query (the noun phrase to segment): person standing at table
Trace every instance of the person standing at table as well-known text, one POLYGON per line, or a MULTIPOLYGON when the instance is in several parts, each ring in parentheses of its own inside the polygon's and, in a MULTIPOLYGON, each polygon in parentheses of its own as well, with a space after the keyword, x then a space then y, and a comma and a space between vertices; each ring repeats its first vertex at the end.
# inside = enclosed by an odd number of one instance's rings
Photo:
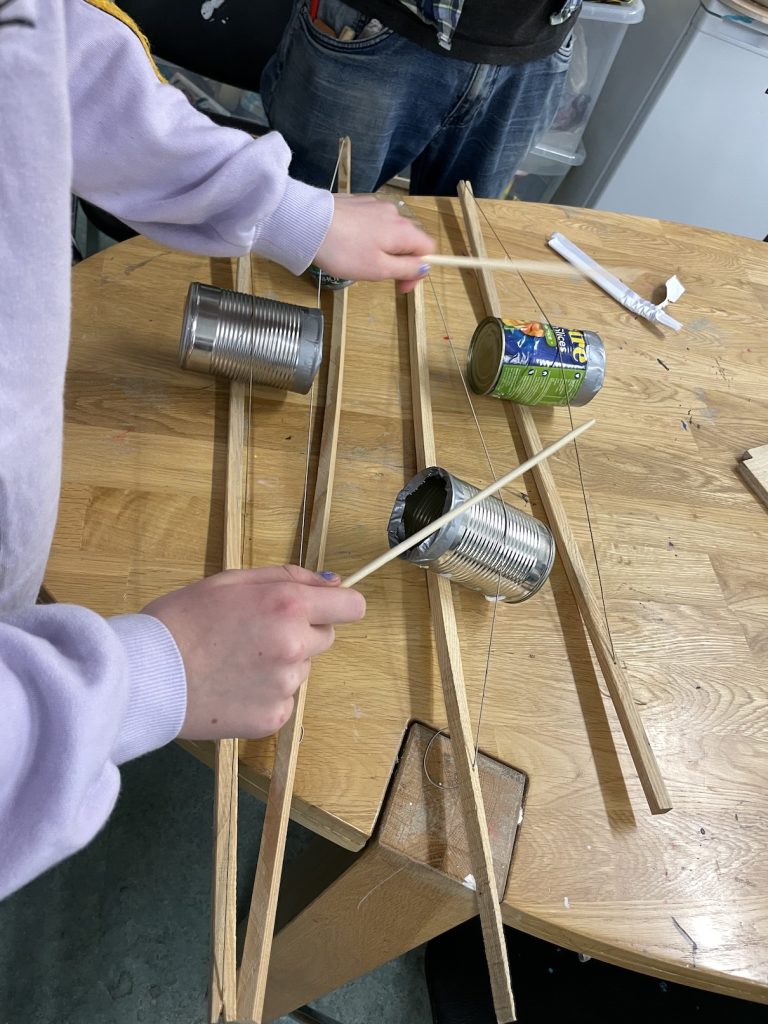
POLYGON ((336 197, 288 177, 290 151, 277 133, 256 141, 242 132, 216 127, 156 74, 141 36, 113 4, 100 0, 1 0, 0 9, 0 418, 0 899, 90 841, 109 816, 119 791, 119 766, 182 735, 190 738, 255 737, 273 733, 289 718, 295 691, 309 672, 309 659, 332 645, 334 624, 361 619, 366 608, 361 594, 338 588, 338 576, 283 566, 220 574, 155 600, 138 613, 106 619, 85 607, 36 603, 55 527, 61 474, 63 399, 70 315, 70 192, 91 200, 163 245, 218 256, 236 256, 255 251, 300 274, 313 259, 325 270, 372 280, 396 277, 405 291, 422 275, 433 241, 389 204, 366 197, 336 197))
POLYGON ((352 5, 336 0, 297 0, 277 51, 262 73, 261 94, 270 124, 284 136, 293 152, 291 174, 318 187, 331 181, 340 135, 352 138, 352 191, 371 192, 410 167, 410 192, 415 195, 455 195, 459 180, 471 181, 476 196, 495 198, 504 194, 524 156, 553 120, 565 81, 572 50, 572 31, 583 0, 356 0, 352 5))

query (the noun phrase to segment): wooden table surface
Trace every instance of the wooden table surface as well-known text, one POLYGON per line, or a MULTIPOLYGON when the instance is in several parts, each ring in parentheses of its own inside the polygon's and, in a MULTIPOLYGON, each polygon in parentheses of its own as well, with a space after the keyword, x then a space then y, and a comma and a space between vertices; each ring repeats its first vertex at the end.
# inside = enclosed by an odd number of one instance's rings
MULTIPOLYGON (((768 683, 763 660, 768 652, 767 513, 734 470, 737 455, 768 440, 767 251, 764 244, 657 221, 547 206, 483 202, 488 255, 505 255, 494 230, 514 258, 559 260, 544 244, 551 231, 561 231, 647 297, 674 272, 688 289, 672 311, 686 326, 678 335, 635 318, 574 273, 495 276, 508 317, 538 318, 542 308, 552 323, 597 330, 607 347, 607 385, 587 408, 572 410, 575 423, 595 415, 598 423, 578 444, 613 645, 628 675, 675 807, 665 817, 650 816, 559 560, 543 590, 527 603, 498 607, 480 736, 480 749, 529 775, 525 814, 503 907, 507 923, 586 953, 688 983, 768 1002, 768 683)), ((61 513, 46 582, 58 600, 82 602, 105 614, 137 610, 155 595, 220 568, 228 383, 178 369, 177 347, 183 304, 190 280, 232 285, 230 263, 172 252, 138 237, 95 256, 76 268, 61 513)), ((363 623, 340 629, 334 649, 313 664, 297 778, 295 814, 303 823, 352 850, 362 846, 373 830, 407 724, 414 719, 439 728, 445 724, 423 571, 399 560, 360 584, 369 608, 363 623)), ((386 548, 386 525, 395 495, 414 470, 406 310, 392 283, 355 285, 350 293, 346 377, 327 566, 345 575, 386 548)), ((309 398, 256 388, 253 396, 246 565, 297 559, 309 398)), ((438 458, 455 475, 482 486, 492 477, 447 335, 460 363, 483 307, 472 273, 435 269, 426 293, 438 458)), ((455 589, 472 718, 477 723, 493 607, 479 594, 455 589)), ((520 442, 510 434, 502 402, 482 397, 474 405, 496 475, 522 460, 520 442)), ((553 470, 596 586, 597 578, 581 485, 572 447, 552 460, 553 470)), ((466 252, 456 201, 415 199, 408 203, 445 252, 466 252)), ((260 295, 313 306, 317 291, 274 265, 254 260, 255 288, 260 295)), ((271 767, 272 742, 244 744, 243 783, 262 793, 271 767)), ((545 444, 570 428, 568 409, 539 410, 535 414, 545 444)), ((532 483, 505 493, 510 503, 542 515, 532 483)))

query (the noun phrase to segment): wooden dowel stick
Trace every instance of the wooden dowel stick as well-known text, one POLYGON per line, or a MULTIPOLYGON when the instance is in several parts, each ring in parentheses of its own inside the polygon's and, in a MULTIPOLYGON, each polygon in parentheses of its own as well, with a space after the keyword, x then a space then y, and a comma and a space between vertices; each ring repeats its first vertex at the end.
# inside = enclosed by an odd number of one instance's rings
MULTIPOLYGON (((459 794, 474 878, 497 1024, 505 1024, 516 1019, 502 918, 496 884, 492 853, 475 754, 451 584, 446 578, 427 572, 428 589, 451 743, 459 784, 459 794)), ((437 463, 427 351, 423 287, 421 283, 408 295, 411 372, 418 470, 437 463)))
POLYGON ((417 545, 477 503, 492 495, 564 447, 595 424, 595 419, 591 419, 570 431, 557 441, 547 447, 536 452, 532 457, 450 511, 437 518, 432 522, 364 566, 343 580, 341 587, 351 587, 395 558, 417 545))
MULTIPOLYGON (((262 1023, 276 913, 308 684, 306 680, 295 694, 293 714, 278 734, 274 761, 238 983, 238 1019, 262 1023)), ((334 481, 342 398, 348 293, 347 288, 333 292, 333 313, 324 416, 314 500, 307 544, 306 567, 315 570, 323 569, 334 481)), ((351 148, 350 140, 346 137, 340 142, 339 191, 349 192, 351 148)))
MULTIPOLYGON (((211 975, 209 987, 209 1020, 214 1024, 223 1016, 226 1021, 237 1021, 236 969, 236 890, 238 789, 238 739, 223 739, 216 743, 214 769, 215 778, 213 876, 211 925, 211 975)), ((246 385, 239 381, 230 381, 223 569, 242 568, 243 445, 248 442, 245 436, 246 385)), ((250 255, 237 259, 236 291, 250 293, 252 289, 250 255)))
MULTIPOLYGON (((534 469, 534 477, 571 587, 604 677, 652 814, 664 813, 671 809, 670 797, 634 701, 629 683, 623 671, 614 659, 603 621, 601 609, 589 580, 553 476, 547 464, 542 462, 534 469)), ((478 257, 485 257, 485 248, 475 200, 469 183, 464 182, 459 185, 459 194, 471 248, 478 257)), ((532 413, 527 407, 505 402, 509 421, 514 420, 529 454, 539 449, 541 442, 532 413)), ((480 267, 477 274, 488 316, 503 316, 492 276, 487 269, 480 267)))
POLYGON ((533 272, 555 276, 577 275, 579 273, 573 267, 560 261, 546 260, 536 260, 518 261, 505 258, 495 258, 446 254, 429 254, 423 259, 427 265, 474 269, 498 270, 517 273, 522 272, 533 272))

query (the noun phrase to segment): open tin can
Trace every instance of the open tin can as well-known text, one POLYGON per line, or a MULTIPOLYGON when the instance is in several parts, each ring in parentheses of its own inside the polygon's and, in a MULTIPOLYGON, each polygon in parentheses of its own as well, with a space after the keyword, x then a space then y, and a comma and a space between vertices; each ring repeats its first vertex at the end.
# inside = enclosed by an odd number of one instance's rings
MULTIPOLYGON (((555 544, 549 528, 533 517, 507 504, 493 494, 468 509, 400 557, 424 567, 469 588, 481 591, 489 599, 499 599, 514 603, 522 601, 536 593, 549 576, 555 556, 555 544)), ((388 526, 388 538, 391 548, 476 494, 480 489, 454 476, 441 467, 433 466, 418 473, 397 495, 388 526)))

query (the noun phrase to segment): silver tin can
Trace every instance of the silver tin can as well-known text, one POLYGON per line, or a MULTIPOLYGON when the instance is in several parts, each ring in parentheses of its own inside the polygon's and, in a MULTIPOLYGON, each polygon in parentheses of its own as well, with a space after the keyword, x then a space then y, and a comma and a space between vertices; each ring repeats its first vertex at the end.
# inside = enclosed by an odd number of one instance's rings
MULTIPOLYGON (((495 495, 476 504, 401 557, 493 598, 499 597, 509 602, 521 602, 536 593, 548 577, 554 561, 555 545, 550 529, 535 518, 508 505, 495 495)), ((388 538, 391 548, 477 493, 480 489, 455 477, 440 467, 430 467, 417 474, 397 496, 388 526, 388 538)))
POLYGON ((321 311, 198 283, 191 283, 186 301, 179 350, 179 365, 188 370, 222 376, 304 394, 309 392, 322 360, 323 318, 321 311))

